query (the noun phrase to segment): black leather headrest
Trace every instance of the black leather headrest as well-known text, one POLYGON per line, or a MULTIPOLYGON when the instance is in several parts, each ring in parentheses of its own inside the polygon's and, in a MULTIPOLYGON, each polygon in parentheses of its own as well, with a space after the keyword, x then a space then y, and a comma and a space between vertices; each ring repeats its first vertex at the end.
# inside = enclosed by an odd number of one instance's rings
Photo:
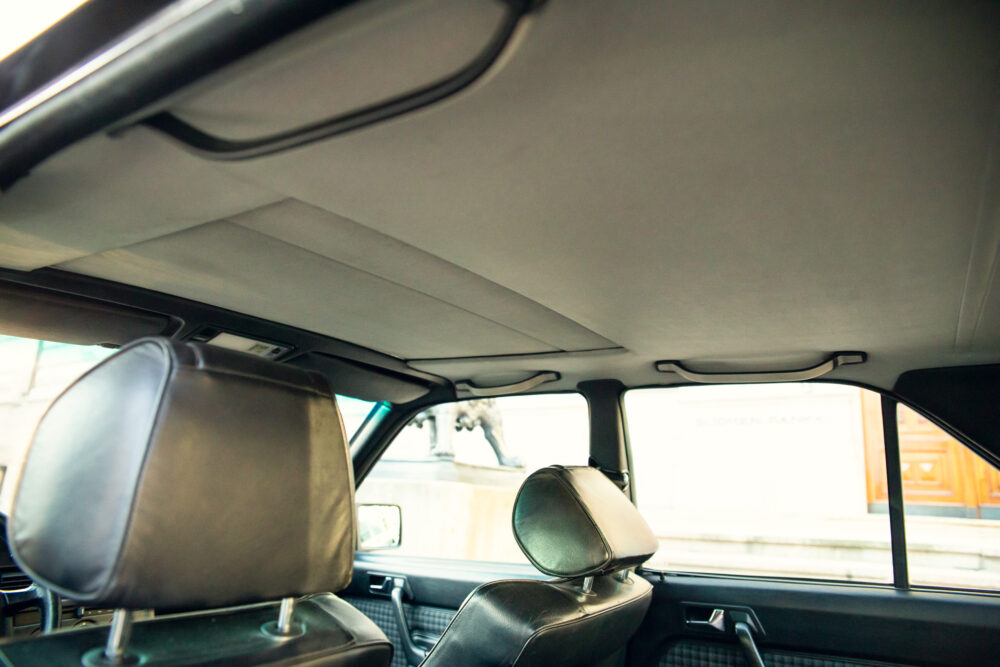
POLYGON ((206 608, 344 588, 351 579, 355 543, 354 477, 339 412, 324 379, 308 372, 223 349, 148 337, 130 344, 85 374, 56 399, 39 424, 25 463, 7 532, 15 561, 37 582, 75 600, 115 607, 173 609, 206 608))
POLYGON ((527 478, 518 493, 513 510, 513 529, 516 541, 529 560, 543 573, 560 577, 577 577, 606 574, 641 564, 657 551, 658 543, 650 528, 632 503, 605 475, 595 468, 551 466, 537 471, 527 478))

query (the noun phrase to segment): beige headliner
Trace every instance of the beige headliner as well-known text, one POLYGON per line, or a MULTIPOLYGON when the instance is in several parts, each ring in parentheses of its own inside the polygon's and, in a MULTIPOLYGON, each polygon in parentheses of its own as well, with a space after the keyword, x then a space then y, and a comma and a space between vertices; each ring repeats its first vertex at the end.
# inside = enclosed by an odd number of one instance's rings
MULTIPOLYGON (((617 377, 632 385, 677 380, 652 369, 656 359, 680 359, 701 370, 799 367, 840 349, 869 352, 868 364, 840 369, 837 376, 888 387, 907 368, 1000 361, 1000 155, 1000 5, 957 2, 609 2, 552 0, 536 15, 486 81, 444 103, 397 120, 276 156, 237 163, 206 163, 145 128, 87 140, 50 159, 0 199, 0 265, 22 270, 48 266, 164 291, 328 334, 407 359, 417 368, 482 382, 521 378, 531 369, 560 370, 564 389, 585 378, 617 377), (490 359, 434 359, 522 354, 490 359)), ((342 13, 173 99, 170 109, 206 129, 234 137, 287 128, 447 73, 484 45, 501 14, 494 0, 421 0, 408 3, 375 2, 342 13)))

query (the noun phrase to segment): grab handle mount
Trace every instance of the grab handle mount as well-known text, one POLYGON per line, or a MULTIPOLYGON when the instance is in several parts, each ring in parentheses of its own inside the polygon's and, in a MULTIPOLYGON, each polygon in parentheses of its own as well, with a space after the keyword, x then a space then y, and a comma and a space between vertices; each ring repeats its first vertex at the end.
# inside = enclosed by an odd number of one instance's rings
POLYGON ((524 380, 514 383, 491 386, 480 386, 473 383, 469 380, 456 382, 456 389, 461 392, 465 392, 477 397, 489 397, 520 393, 534 388, 544 383, 560 379, 559 373, 551 371, 545 371, 536 374, 524 380))

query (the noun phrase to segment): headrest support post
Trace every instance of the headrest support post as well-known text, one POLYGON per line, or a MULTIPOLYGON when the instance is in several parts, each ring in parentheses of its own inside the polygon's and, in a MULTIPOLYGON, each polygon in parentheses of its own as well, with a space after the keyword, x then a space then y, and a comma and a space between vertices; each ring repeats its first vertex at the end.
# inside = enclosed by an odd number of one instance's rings
POLYGON ((131 636, 133 621, 133 611, 121 608, 114 611, 105 648, 95 648, 85 653, 82 659, 82 664, 86 667, 123 667, 127 665, 135 665, 139 663, 139 658, 135 655, 127 653, 127 647, 131 636))
POLYGON ((292 633, 292 617, 294 610, 294 598, 289 597, 282 599, 278 617, 277 629, 278 633, 284 635, 288 635, 292 633))
POLYGON ((297 624, 293 623, 293 616, 295 604, 295 598, 291 597, 286 597, 281 600, 278 617, 277 621, 268 622, 261 628, 265 633, 277 638, 288 639, 302 635, 305 632, 304 627, 301 623, 297 624))
POLYGON ((588 594, 593 590, 594 576, 586 576, 581 583, 581 590, 584 594, 588 594))
POLYGON ((105 656, 111 663, 121 663, 125 654, 125 650, 130 638, 133 618, 130 610, 122 609, 118 609, 114 611, 110 627, 108 639, 105 651, 105 656))

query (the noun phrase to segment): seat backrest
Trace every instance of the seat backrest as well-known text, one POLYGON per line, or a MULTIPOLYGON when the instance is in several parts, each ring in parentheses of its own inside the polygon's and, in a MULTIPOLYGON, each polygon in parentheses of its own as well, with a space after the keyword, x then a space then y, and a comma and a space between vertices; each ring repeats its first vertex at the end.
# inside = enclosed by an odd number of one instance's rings
POLYGON ((513 513, 514 536, 525 555, 540 571, 561 578, 553 581, 506 580, 488 583, 474 590, 423 663, 427 666, 462 665, 477 667, 504 665, 595 665, 619 652, 638 628, 651 602, 652 587, 645 579, 628 573, 630 568, 640 565, 657 550, 657 540, 634 506, 614 484, 595 468, 553 466, 537 471, 525 480, 515 501, 513 513))
MULTIPOLYGON (((325 379, 309 372, 228 350, 155 338, 134 342, 89 371, 55 400, 38 425, 24 466, 8 527, 8 541, 17 564, 38 584, 87 606, 162 612, 226 608, 220 611, 182 614, 136 623, 124 656, 145 664, 262 663, 310 658, 309 664, 389 664, 392 646, 369 620, 328 593, 294 604, 295 596, 343 589, 351 580, 356 539, 353 471, 340 414, 325 379), (286 598, 281 626, 275 600, 286 598)), ((0 653, 13 665, 30 656, 54 664, 104 664, 107 627, 51 635, 0 646, 0 653)))

